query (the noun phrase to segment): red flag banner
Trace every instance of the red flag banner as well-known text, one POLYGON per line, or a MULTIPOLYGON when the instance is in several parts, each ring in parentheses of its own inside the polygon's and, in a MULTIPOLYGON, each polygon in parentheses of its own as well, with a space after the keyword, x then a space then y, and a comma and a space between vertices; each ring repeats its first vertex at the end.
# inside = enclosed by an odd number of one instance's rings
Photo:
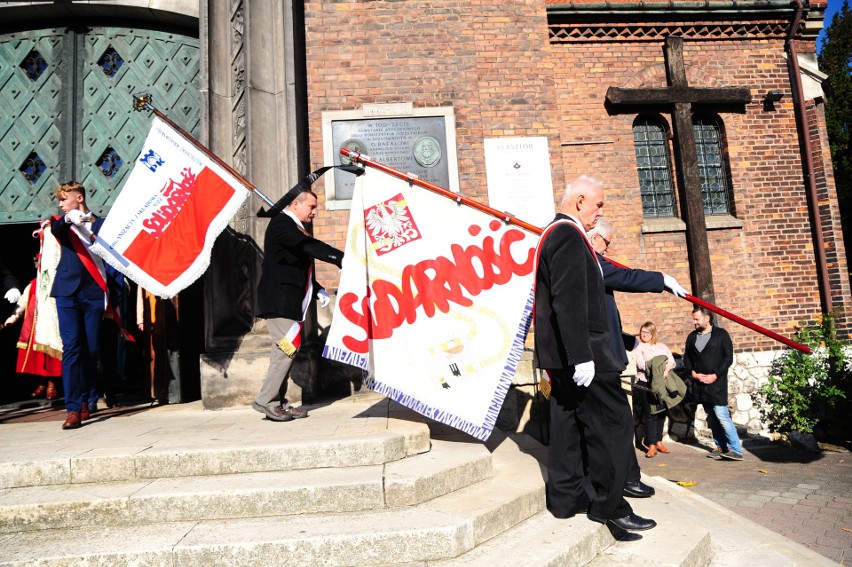
POLYGON ((216 237, 226 226, 248 194, 248 189, 197 146, 159 118, 155 118, 142 151, 131 174, 109 213, 91 250, 135 282, 156 295, 166 298, 172 297, 200 277, 209 265, 211 250, 216 237))

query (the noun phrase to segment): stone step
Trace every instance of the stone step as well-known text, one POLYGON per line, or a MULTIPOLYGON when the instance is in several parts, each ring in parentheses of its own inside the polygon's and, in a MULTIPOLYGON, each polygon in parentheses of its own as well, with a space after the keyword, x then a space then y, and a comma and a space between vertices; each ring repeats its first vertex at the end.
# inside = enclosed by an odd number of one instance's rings
MULTIPOLYGON (((257 415, 257 429, 247 432, 235 428, 233 415, 220 418, 224 423, 221 430, 216 426, 217 416, 210 416, 203 422, 210 428, 199 433, 199 423, 169 424, 178 427, 195 428, 191 445, 181 438, 179 429, 166 441, 145 443, 149 428, 157 428, 156 424, 139 418, 138 433, 122 428, 122 437, 111 437, 108 429, 97 430, 97 422, 63 436, 42 440, 35 438, 28 444, 0 446, 0 489, 20 487, 143 480, 161 478, 294 470, 313 468, 365 466, 383 464, 427 452, 430 446, 429 427, 424 423, 402 419, 353 418, 348 428, 324 432, 321 420, 304 419, 284 424, 265 422, 253 410, 231 410, 211 413, 249 412, 257 415), (281 427, 289 428, 283 441, 281 427)), ((44 434, 43 426, 37 433, 44 434)))
POLYGON ((700 518, 694 518, 674 504, 663 490, 659 490, 655 496, 647 499, 632 499, 631 504, 636 514, 643 517, 654 519, 657 523, 656 527, 648 531, 629 533, 616 533, 611 545, 601 550, 586 566, 591 567, 610 567, 626 565, 638 567, 706 567, 710 562, 714 555, 710 531, 700 522, 700 518))
POLYGON ((545 510, 458 557, 429 564, 429 567, 516 567, 522 565, 526 567, 548 567, 585 565, 614 541, 609 531, 603 525, 588 521, 583 515, 568 519, 557 519, 545 510))
POLYGON ((89 526, 141 525, 155 520, 161 522, 288 515, 336 511, 344 512, 416 505, 488 478, 492 471, 491 453, 483 446, 435 440, 429 452, 384 465, 181 477, 171 477, 142 481, 55 485, 6 489, 0 492, 0 533, 89 526))
POLYGON ((553 567, 585 565, 589 567, 603 567, 657 565, 661 566, 700 567, 706 566, 712 557, 712 550, 709 531, 694 521, 686 514, 672 507, 669 501, 655 498, 630 501, 636 513, 657 520, 658 526, 651 530, 634 534, 614 533, 604 525, 590 521, 584 514, 567 519, 555 519, 546 509, 459 557, 435 563, 435 567, 468 566, 497 567, 553 567))
POLYGON ((58 567, 73 564, 121 566, 142 565, 196 566, 201 565, 245 566, 262 564, 340 567, 347 566, 392 565, 396 563, 432 561, 456 556, 474 547, 473 521, 434 511, 408 508, 400 510, 360 513, 326 514, 186 522, 128 527, 85 528, 0 535, 0 565, 58 567))
MULTIPOLYGON (((421 503, 382 510, 176 522, 151 523, 139 526, 81 527, 0 534, 0 564, 51 566, 82 563, 120 566, 134 564, 203 565, 254 565, 260 563, 336 566, 418 564, 456 557, 544 509, 544 486, 539 466, 535 459, 519 450, 518 445, 497 433, 496 446, 490 445, 493 476, 421 503)), ((450 450, 472 453, 474 462, 479 461, 481 444, 465 443, 450 450)), ((417 481, 403 480, 405 471, 396 470, 397 486, 419 486, 417 481)), ((428 477, 459 476, 458 471, 440 474, 415 466, 428 477)), ((420 494, 430 494, 431 488, 419 487, 420 494)), ((163 509, 150 511, 162 517, 163 509)), ((446 444, 435 441, 436 447, 446 444)), ((480 464, 481 471, 489 469, 480 464)))

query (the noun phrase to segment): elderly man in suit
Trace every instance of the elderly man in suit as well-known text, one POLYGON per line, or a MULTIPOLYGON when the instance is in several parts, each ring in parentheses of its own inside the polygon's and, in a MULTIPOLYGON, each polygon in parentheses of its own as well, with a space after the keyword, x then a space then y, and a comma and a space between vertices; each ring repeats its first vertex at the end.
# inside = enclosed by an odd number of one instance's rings
POLYGON ((62 346, 62 375, 67 416, 62 429, 77 429, 97 409, 96 370, 99 351, 101 323, 107 302, 108 287, 121 277, 87 249, 91 244, 89 235, 96 234, 104 222, 103 218, 96 217, 87 207, 85 187, 76 180, 58 186, 54 194, 64 215, 52 218, 51 231, 61 246, 60 257, 50 295, 55 298, 62 346))
POLYGON ((343 252, 312 237, 304 227, 316 216, 317 196, 312 190, 300 184, 292 188, 276 206, 283 211, 279 214, 273 214, 265 234, 262 273, 258 287, 259 318, 266 318, 272 342, 269 369, 252 407, 270 420, 283 422, 308 416, 306 410, 292 406, 285 398, 289 371, 298 346, 298 336, 309 305, 314 296, 323 308, 331 301, 328 295, 313 276, 313 265, 315 258, 341 267, 343 252))
MULTIPOLYGON (((623 333, 620 316, 614 295, 615 291, 636 293, 643 292, 660 293, 667 289, 678 297, 684 297, 687 292, 673 277, 665 273, 617 266, 609 261, 605 257, 615 236, 614 228, 605 219, 600 219, 587 235, 598 257, 604 277, 608 325, 610 333, 611 346, 626 367, 628 360, 626 351, 635 349, 636 339, 633 335, 623 333)), ((624 490, 625 496, 636 497, 651 497, 655 490, 641 482, 639 465, 634 452, 631 450, 632 457, 629 461, 628 480, 624 490)))
POLYGON ((625 530, 648 530, 657 524, 635 514, 623 495, 632 447, 632 419, 629 406, 621 389, 620 374, 626 367, 612 348, 609 335, 602 268, 586 235, 603 215, 604 195, 602 183, 586 176, 582 176, 567 186, 556 217, 543 233, 538 247, 535 292, 535 356, 537 366, 548 373, 552 386, 550 400, 551 434, 548 457, 547 504, 554 517, 565 518, 586 511, 589 519, 625 530), (594 495, 590 499, 585 488, 584 455, 594 495))

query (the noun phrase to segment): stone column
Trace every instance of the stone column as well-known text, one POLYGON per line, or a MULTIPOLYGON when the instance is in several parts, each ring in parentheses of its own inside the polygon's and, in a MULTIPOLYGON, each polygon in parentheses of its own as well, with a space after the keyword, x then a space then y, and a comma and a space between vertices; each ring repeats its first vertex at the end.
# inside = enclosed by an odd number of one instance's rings
MULTIPOLYGON (((297 127, 298 112, 306 103, 297 100, 294 62, 297 56, 293 38, 292 2, 269 2, 265 0, 202 0, 200 18, 202 53, 202 79, 203 141, 274 202, 298 180, 300 174, 297 127)), ((255 321, 255 290, 260 274, 261 250, 267 220, 256 218, 255 213, 264 204, 257 196, 251 196, 214 247, 211 267, 204 276, 205 353, 201 358, 201 386, 203 406, 208 409, 251 404, 268 367, 269 340, 264 321, 255 321)), ((288 396, 291 401, 300 401, 301 387, 291 385, 288 396)), ((293 375, 302 375, 297 367, 293 375)), ((304 386, 305 378, 296 381, 304 386)))

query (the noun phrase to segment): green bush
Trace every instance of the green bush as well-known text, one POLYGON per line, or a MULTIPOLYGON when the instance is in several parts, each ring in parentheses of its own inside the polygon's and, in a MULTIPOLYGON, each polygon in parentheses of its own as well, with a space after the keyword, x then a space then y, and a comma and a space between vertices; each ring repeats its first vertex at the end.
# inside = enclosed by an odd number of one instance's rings
POLYGON ((796 350, 786 351, 773 362, 768 378, 768 382, 763 385, 755 401, 761 412, 763 420, 771 431, 813 433, 815 428, 829 429, 832 420, 842 417, 837 410, 842 400, 848 400, 847 393, 850 387, 850 375, 852 371, 852 346, 838 340, 834 314, 826 314, 812 324, 805 326, 796 333, 795 340, 810 347, 813 352, 809 355, 796 350))

